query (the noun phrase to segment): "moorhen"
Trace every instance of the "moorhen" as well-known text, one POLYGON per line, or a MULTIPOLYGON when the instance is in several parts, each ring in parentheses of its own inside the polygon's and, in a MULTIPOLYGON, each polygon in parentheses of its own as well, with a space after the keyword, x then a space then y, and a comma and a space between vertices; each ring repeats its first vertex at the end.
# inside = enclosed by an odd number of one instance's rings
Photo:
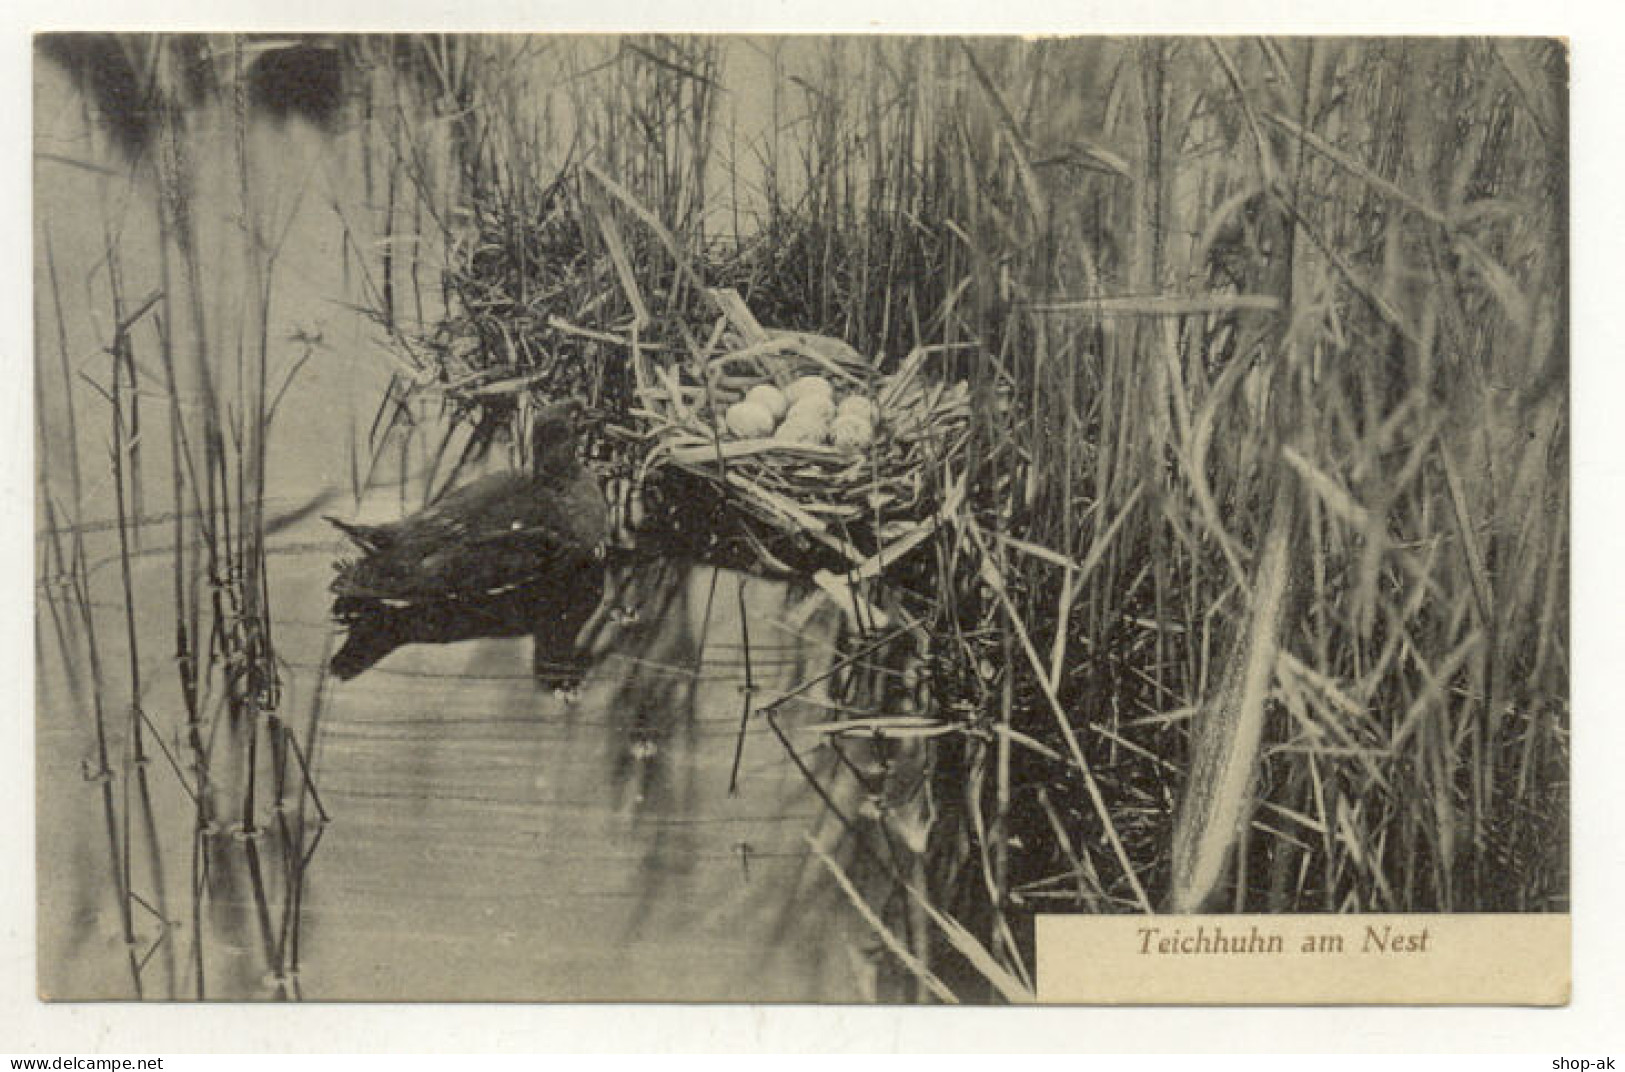
POLYGON ((331 588, 335 595, 334 616, 349 629, 345 645, 332 659, 331 670, 343 681, 354 677, 403 644, 533 634, 536 643, 535 666, 539 677, 562 657, 566 669, 556 680, 567 693, 580 681, 575 637, 596 608, 603 590, 603 556, 610 529, 608 508, 598 480, 576 459, 574 423, 580 412, 579 402, 567 401, 544 408, 535 421, 530 469, 494 474, 457 489, 417 514, 384 525, 359 525, 328 517, 363 553, 359 558, 339 563, 331 588))

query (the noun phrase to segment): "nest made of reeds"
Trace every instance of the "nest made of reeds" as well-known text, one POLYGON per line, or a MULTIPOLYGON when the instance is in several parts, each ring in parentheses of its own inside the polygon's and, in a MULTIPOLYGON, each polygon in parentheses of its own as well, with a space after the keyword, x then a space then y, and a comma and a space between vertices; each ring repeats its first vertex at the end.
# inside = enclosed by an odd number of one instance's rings
MULTIPOLYGON (((916 348, 888 375, 838 339, 800 333, 758 329, 749 343, 735 335, 703 362, 676 364, 637 360, 634 417, 640 430, 645 475, 672 466, 710 484, 756 520, 788 535, 803 535, 839 554, 852 567, 878 572, 877 556, 923 538, 952 496, 970 428, 970 392, 965 382, 946 382, 932 374, 930 358, 943 347, 916 348), (785 391, 810 378, 829 384, 832 405, 865 398, 871 422, 859 441, 785 435, 795 409, 771 432, 738 426, 729 420, 753 389, 766 386, 785 391)), ((764 565, 780 573, 780 563, 764 560, 764 565)))

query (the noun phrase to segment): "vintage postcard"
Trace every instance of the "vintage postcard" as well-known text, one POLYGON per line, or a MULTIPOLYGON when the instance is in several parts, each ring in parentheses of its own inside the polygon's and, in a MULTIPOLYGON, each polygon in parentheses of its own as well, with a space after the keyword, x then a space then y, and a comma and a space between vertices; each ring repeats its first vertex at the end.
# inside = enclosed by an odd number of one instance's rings
POLYGON ((666 36, 82 32, 34 38, 38 992, 47 1000, 1563 1004, 1570 992, 1568 49, 1534 38, 666 36))

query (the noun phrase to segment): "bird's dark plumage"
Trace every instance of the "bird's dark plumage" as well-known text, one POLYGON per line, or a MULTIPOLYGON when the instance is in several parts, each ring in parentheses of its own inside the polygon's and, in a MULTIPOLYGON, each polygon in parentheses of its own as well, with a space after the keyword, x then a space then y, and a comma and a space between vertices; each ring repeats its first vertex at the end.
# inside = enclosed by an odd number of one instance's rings
MULTIPOLYGON (((367 657, 335 657, 334 671, 350 677, 402 642, 463 638, 459 635, 439 637, 423 623, 460 618, 483 601, 496 600, 522 590, 531 594, 516 605, 536 604, 535 594, 556 589, 569 596, 570 614, 549 606, 543 616, 556 620, 575 619, 577 596, 601 587, 601 550, 609 534, 608 510, 598 480, 575 459, 573 421, 578 407, 568 402, 545 410, 537 419, 530 470, 491 475, 459 489, 419 513, 388 524, 360 525, 329 518, 363 553, 360 558, 340 564, 332 585, 335 617, 350 626, 350 648, 363 639, 367 657), (379 636, 394 642, 375 655, 379 636)), ((511 607, 497 617, 512 618, 511 607)))

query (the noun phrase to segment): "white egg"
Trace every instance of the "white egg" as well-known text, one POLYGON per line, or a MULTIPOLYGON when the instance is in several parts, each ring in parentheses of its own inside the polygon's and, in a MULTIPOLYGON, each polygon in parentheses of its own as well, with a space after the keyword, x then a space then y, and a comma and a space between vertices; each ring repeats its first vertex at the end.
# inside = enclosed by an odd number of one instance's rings
POLYGON ((875 418, 875 408, 873 403, 868 397, 861 395, 851 395, 842 400, 839 404, 836 412, 838 417, 850 417, 861 420, 872 425, 875 418))
POLYGON ((815 393, 793 402, 785 418, 785 422, 796 421, 810 424, 827 425, 835 414, 835 406, 830 397, 815 393))
POLYGON ((725 413, 725 421, 728 428, 738 438, 753 438, 764 437, 772 434, 775 422, 773 414, 765 408, 752 402, 744 401, 729 406, 725 413))
POLYGON ((868 446, 873 441, 873 428, 871 422, 866 419, 849 414, 843 414, 836 417, 831 426, 831 434, 834 445, 839 449, 851 451, 860 450, 868 446))
POLYGON ((826 423, 797 419, 793 415, 794 411, 792 408, 792 417, 788 417, 774 434, 775 438, 789 443, 817 445, 824 443, 828 437, 829 427, 826 423))
POLYGON ((815 395, 821 395, 828 400, 833 398, 833 388, 827 379, 819 376, 804 376, 791 383, 784 392, 792 406, 803 399, 815 395))
POLYGON ((784 393, 775 386, 768 384, 761 384, 751 389, 745 396, 745 402, 761 406, 770 412, 776 421, 784 417, 790 404, 784 393))

